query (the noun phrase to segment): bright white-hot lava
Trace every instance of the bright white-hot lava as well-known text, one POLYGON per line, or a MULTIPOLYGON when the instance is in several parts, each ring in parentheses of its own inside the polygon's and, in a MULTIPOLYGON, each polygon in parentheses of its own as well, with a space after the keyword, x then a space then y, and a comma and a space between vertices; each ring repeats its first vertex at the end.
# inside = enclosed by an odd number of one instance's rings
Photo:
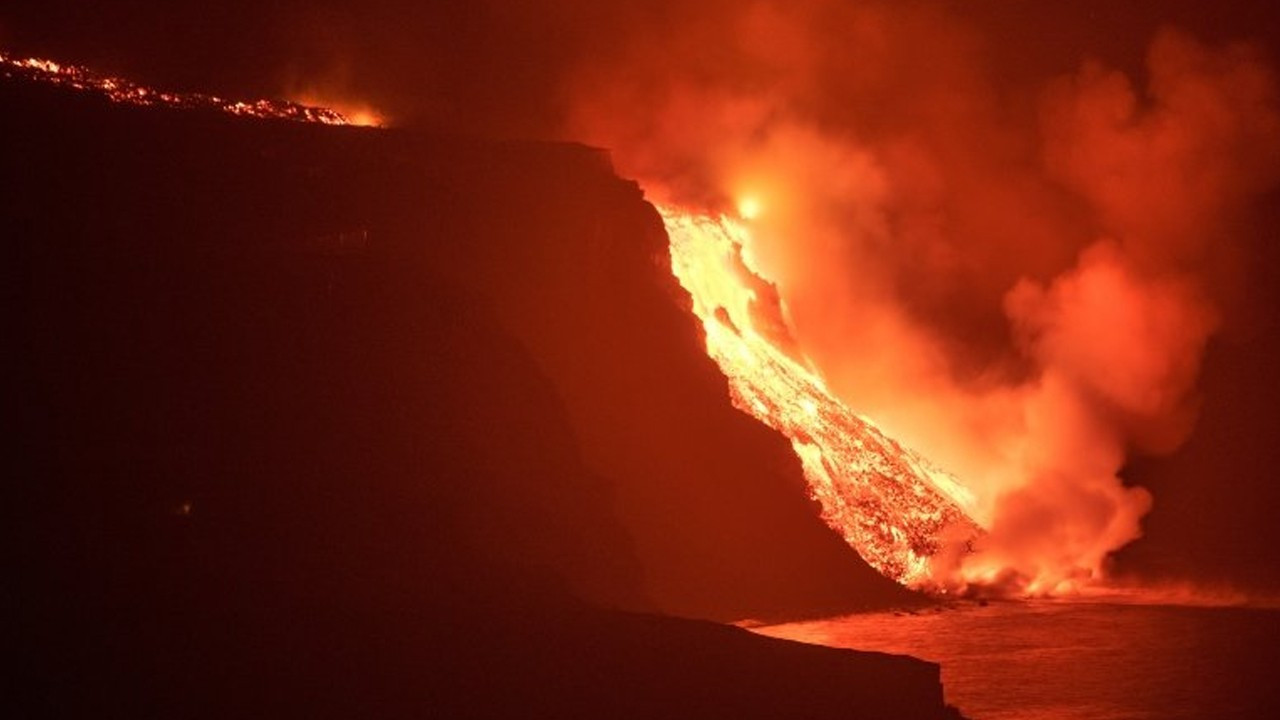
MULTIPOLYGON (((731 218, 690 215, 665 207, 662 212, 669 237, 673 272, 692 297, 693 309, 705 330, 707 351, 726 375, 733 404, 786 436, 800 459, 813 497, 822 504, 824 519, 871 565, 887 576, 913 587, 937 587, 933 558, 969 552, 982 531, 971 519, 974 496, 955 478, 881 432, 871 421, 856 414, 829 392, 818 375, 791 343, 776 290, 747 264, 744 248, 750 235, 747 226, 731 218)), ((742 204, 754 212, 759 207, 753 202, 742 204)))
MULTIPOLYGON (((821 503, 823 519, 879 572, 910 587, 946 593, 966 592, 1043 595, 1090 592, 1101 585, 1106 557, 1119 543, 1136 535, 1136 522, 1151 502, 1145 490, 1121 486, 1108 467, 1089 464, 1112 448, 1087 431, 1094 423, 1087 415, 1074 421, 1064 409, 1074 407, 1075 392, 1060 370, 1049 367, 1023 387, 1000 389, 1001 407, 1026 423, 1008 455, 976 466, 986 476, 956 477, 877 425, 829 387, 818 367, 795 336, 783 293, 752 261, 755 223, 745 218, 687 212, 669 206, 661 209, 669 238, 672 271, 691 296, 693 311, 705 331, 706 349, 727 378, 732 404, 787 437, 800 461, 813 498, 821 503), (1062 459, 1077 451, 1083 462, 1062 459)), ((1104 247, 1087 253, 1076 272, 1056 284, 1048 294, 1066 296, 1071 304, 1110 300, 1118 325, 1130 332, 1161 333, 1161 304, 1170 288, 1138 286, 1104 247)), ((862 350, 870 354, 894 349, 868 346, 862 350)), ((1167 317, 1181 321, 1190 316, 1179 313, 1167 317)))

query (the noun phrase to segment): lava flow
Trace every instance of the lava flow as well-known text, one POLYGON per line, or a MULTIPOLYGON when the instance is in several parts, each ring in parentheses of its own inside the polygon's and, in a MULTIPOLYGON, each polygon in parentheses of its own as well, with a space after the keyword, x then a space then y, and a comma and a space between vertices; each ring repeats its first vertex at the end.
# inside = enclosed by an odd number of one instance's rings
POLYGON ((377 115, 369 112, 361 112, 350 116, 329 108, 311 106, 280 100, 237 101, 199 93, 175 93, 155 90, 126 79, 102 75, 83 67, 36 58, 15 58, 0 51, 0 76, 20 78, 102 95, 113 102, 142 106, 161 106, 180 109, 202 109, 262 119, 276 119, 333 125, 378 125, 377 115))
POLYGON ((790 341, 775 290, 751 268, 743 251, 749 237, 748 226, 732 218, 691 215, 668 207, 661 209, 669 238, 673 272, 692 297, 694 311, 704 327, 707 351, 727 377, 733 405, 787 436, 803 466, 812 496, 821 503, 824 518, 873 568, 907 586, 925 589, 945 589, 933 569, 934 558, 972 551, 972 544, 984 531, 971 519, 975 498, 957 479, 881 432, 871 421, 856 414, 835 397, 790 341))

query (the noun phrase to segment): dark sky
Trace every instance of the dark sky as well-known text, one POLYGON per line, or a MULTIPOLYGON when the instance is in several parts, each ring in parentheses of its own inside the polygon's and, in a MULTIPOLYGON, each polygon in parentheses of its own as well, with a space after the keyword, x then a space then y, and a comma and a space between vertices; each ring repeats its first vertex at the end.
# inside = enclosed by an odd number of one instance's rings
MULTIPOLYGON (((248 97, 298 93, 315 87, 332 96, 368 101, 397 121, 436 129, 500 136, 561 138, 585 77, 595 77, 641 48, 666 75, 714 76, 745 62, 717 38, 718 19, 749 4, 716 0, 703 3, 566 0, 536 3, 463 0, 423 3, 389 0, 355 2, 284 0, 181 5, 155 0, 104 0, 92 3, 8 1, 0 10, 0 45, 14 52, 73 61, 162 86, 248 97), (690 67, 663 62, 671 58, 696 58, 690 67), (668 45, 700 37, 695 48, 668 45)), ((1280 199, 1273 188, 1243 213, 1232 283, 1219 289, 1223 323, 1206 356, 1201 385, 1201 416, 1196 434, 1171 456, 1133 461, 1126 475, 1153 490, 1156 507, 1145 523, 1148 537, 1120 553, 1121 569, 1275 587, 1280 527, 1273 517, 1280 495, 1274 469, 1280 466, 1280 385, 1273 367, 1280 345, 1280 260, 1275 227, 1280 227, 1280 199)), ((1148 42, 1159 27, 1174 25, 1213 45, 1242 38, 1258 43, 1274 68, 1280 66, 1280 12, 1271 3, 1158 0, 1119 3, 1097 0, 1051 3, 974 0, 927 5, 964 28, 960 36, 974 38, 991 86, 1012 99, 1093 57, 1141 79, 1148 42)), ((924 63, 933 49, 922 43, 917 53, 924 63)))

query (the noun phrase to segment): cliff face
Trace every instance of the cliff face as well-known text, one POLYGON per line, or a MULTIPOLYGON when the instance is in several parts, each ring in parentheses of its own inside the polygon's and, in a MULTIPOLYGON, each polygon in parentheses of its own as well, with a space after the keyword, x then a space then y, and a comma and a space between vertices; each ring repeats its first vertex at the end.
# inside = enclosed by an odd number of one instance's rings
MULTIPOLYGON (((617 180, 598 154, 581 147, 508 147, 485 151, 482 164, 457 163, 444 178, 397 177, 376 187, 400 194, 401 204, 383 211, 392 222, 375 233, 429 267, 486 297, 506 330, 518 339, 553 384, 565 408, 584 464, 595 474, 632 541, 648 594, 659 609, 676 614, 724 619, 829 612, 864 604, 901 602, 906 593, 871 570, 821 521, 787 440, 729 406, 725 380, 706 355, 685 293, 671 275, 666 238, 660 219, 633 183, 617 180), (424 200, 442 195, 432 187, 446 187, 455 202, 424 200)), ((433 150, 425 149, 410 164, 442 171, 433 150)))
POLYGON ((1 86, 0 218, 6 227, 6 312, 16 368, 6 377, 11 436, 21 450, 10 463, 18 615, 31 701, 51 712, 246 714, 502 714, 595 716, 621 708, 634 716, 807 714, 929 717, 943 714, 936 666, 904 658, 796 646, 705 623, 595 609, 590 604, 715 617, 814 612, 898 597, 820 524, 782 440, 732 410, 666 270, 661 225, 634 185, 614 178, 600 154, 580 147, 493 144, 132 109, 13 83, 1 86))

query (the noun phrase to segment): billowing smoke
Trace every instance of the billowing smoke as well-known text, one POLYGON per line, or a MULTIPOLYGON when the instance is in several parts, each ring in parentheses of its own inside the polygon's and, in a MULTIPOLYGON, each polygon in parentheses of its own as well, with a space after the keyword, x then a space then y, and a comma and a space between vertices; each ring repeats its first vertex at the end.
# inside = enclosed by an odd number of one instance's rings
POLYGON ((1034 593, 1062 591, 1103 576, 1108 554, 1138 536, 1152 496, 1118 477, 1129 453, 1167 453, 1184 441, 1195 425, 1197 376, 1204 349, 1220 320, 1214 297, 1231 276, 1234 221, 1249 201, 1276 184, 1280 155, 1280 123, 1271 73, 1258 52, 1246 45, 1212 47, 1171 28, 1153 37, 1141 81, 1087 60, 1071 76, 1042 79, 1029 88, 994 82, 985 61, 989 39, 935 7, 811 1, 722 4, 661 19, 662 34, 639 33, 573 75, 571 135, 611 148, 619 165, 662 201, 711 210, 750 209, 753 238, 748 261, 777 284, 794 338, 833 391, 895 436, 958 475, 978 496, 977 520, 990 531, 977 553, 940 556, 934 572, 942 582, 994 586, 1034 593))

